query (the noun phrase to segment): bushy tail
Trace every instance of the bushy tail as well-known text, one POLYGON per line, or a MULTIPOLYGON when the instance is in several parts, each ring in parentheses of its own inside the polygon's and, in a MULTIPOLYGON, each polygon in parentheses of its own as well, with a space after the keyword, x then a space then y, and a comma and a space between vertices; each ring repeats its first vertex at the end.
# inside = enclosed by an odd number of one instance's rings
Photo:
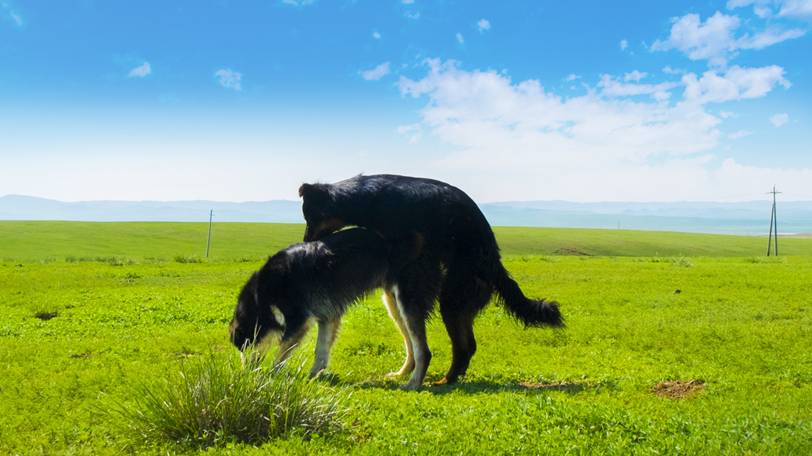
POLYGON ((525 324, 525 326, 543 326, 564 327, 564 321, 559 309, 558 303, 554 301, 537 300, 528 298, 524 295, 517 283, 512 279, 507 271, 500 265, 495 284, 496 290, 504 304, 507 311, 513 316, 525 324))

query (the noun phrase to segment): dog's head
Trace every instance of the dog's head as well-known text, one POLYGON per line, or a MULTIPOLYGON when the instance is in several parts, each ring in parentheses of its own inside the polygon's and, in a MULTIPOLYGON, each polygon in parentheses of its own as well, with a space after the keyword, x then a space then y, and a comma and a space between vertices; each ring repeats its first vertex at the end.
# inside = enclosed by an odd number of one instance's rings
POLYGON ((254 273, 245 285, 240 293, 234 315, 229 327, 231 341, 241 351, 250 345, 261 345, 265 340, 284 333, 286 326, 285 317, 278 305, 274 303, 274 294, 272 289, 274 280, 260 273, 254 273))
POLYGON ((329 184, 302 184, 299 190, 299 196, 303 198, 302 211, 307 224, 304 239, 305 242, 317 240, 324 236, 340 229, 347 225, 346 221, 338 212, 334 199, 329 190, 329 184))

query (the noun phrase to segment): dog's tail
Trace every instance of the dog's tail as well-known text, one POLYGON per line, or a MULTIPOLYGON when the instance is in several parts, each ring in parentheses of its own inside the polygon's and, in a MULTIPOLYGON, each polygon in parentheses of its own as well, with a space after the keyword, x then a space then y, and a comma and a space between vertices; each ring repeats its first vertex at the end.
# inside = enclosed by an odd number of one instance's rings
POLYGON ((527 326, 541 326, 564 327, 564 321, 557 302, 542 299, 538 300, 526 297, 518 285, 500 263, 495 282, 495 288, 505 306, 506 310, 514 317, 522 322, 527 326))

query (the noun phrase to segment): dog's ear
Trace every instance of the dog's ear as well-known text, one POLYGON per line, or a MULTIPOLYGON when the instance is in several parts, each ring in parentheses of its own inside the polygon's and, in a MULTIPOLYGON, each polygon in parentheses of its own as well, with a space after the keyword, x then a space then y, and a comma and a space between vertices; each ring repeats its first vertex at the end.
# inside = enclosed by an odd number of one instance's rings
POLYGON ((305 183, 304 183, 299 187, 298 192, 300 198, 306 197, 304 196, 306 195, 310 195, 315 190, 315 186, 311 184, 305 183))
POLYGON ((303 198, 314 199, 320 199, 324 198, 329 197, 329 192, 326 184, 313 184, 303 183, 299 188, 298 192, 299 196, 303 198))

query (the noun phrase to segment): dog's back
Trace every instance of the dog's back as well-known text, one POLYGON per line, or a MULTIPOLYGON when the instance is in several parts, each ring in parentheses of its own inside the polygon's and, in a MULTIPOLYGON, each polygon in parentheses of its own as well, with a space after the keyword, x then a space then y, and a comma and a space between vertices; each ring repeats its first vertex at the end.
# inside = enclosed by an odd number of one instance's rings
POLYGON ((389 245, 378 233, 362 228, 350 228, 326 236, 320 240, 298 244, 284 250, 289 267, 288 279, 292 287, 307 295, 308 300, 328 300, 333 306, 341 307, 341 311, 356 299, 384 285, 389 269, 390 254, 391 250, 389 245))
POLYGON ((373 231, 362 228, 352 228, 331 234, 318 241, 307 242, 293 245, 271 256, 259 271, 252 276, 242 289, 230 328, 233 343, 241 349, 249 342, 261 341, 269 332, 281 332, 283 340, 299 335, 306 322, 314 317, 321 321, 329 321, 339 317, 355 301, 385 284, 389 268, 390 247, 382 237, 373 231), (282 318, 277 318, 275 312, 281 313, 282 318))

